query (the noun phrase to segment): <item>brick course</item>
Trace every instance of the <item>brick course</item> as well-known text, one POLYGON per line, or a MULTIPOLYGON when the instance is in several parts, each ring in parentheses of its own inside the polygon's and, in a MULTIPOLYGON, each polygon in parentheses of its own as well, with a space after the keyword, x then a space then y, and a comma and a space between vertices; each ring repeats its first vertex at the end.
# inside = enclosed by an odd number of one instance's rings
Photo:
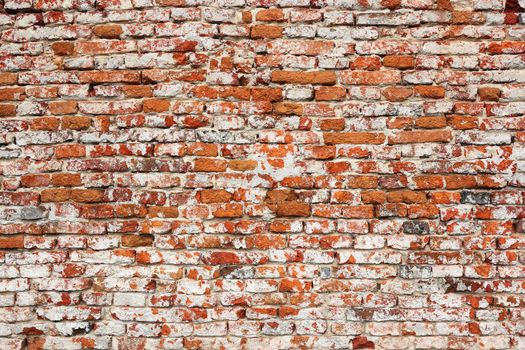
POLYGON ((3 0, 0 13, 0 342, 1 350, 286 349, 525 349, 525 17, 519 1, 471 0, 3 0))

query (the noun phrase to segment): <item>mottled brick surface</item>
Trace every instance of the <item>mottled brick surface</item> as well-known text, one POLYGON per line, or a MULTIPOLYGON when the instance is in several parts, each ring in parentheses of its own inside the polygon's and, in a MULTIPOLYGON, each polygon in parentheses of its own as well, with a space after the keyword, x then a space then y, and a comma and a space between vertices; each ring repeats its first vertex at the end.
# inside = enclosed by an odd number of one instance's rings
POLYGON ((233 350, 334 349, 525 349, 525 17, 519 0, 489 0, 3 0, 0 5, 0 350, 62 350, 89 349, 112 350, 186 349, 233 350))

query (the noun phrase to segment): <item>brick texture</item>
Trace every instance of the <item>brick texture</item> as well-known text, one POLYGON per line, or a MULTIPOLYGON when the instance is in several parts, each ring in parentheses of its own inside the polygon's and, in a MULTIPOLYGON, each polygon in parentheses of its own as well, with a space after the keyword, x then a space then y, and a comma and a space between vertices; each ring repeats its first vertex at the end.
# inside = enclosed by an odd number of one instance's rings
POLYGON ((525 19, 521 0, 251 0, 0 0, 0 350, 68 350, 229 349, 233 350, 324 349, 414 350, 419 349, 525 349, 525 19))

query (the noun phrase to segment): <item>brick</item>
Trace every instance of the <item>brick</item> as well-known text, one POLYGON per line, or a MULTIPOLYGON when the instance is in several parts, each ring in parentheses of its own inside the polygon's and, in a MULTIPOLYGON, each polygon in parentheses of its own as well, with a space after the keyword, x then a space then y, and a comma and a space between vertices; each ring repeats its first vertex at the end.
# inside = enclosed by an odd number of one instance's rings
POLYGON ((222 172, 226 170, 227 166, 227 162, 222 160, 218 160, 209 158, 197 158, 194 163, 194 165, 195 171, 200 172, 222 172))
POLYGON ((381 61, 380 57, 376 56, 359 56, 361 57, 357 57, 350 63, 350 68, 356 70, 379 70, 381 66, 381 61))
POLYGON ((67 189, 49 189, 41 192, 40 196, 42 202, 61 202, 66 201, 70 199, 71 191, 67 189))
POLYGON ((104 196, 104 195, 103 191, 92 189, 80 190, 82 189, 74 189, 73 191, 72 189, 70 196, 71 200, 78 202, 99 202, 103 200, 104 196))
POLYGON ((440 86, 431 86, 421 85, 419 86, 415 86, 414 91, 416 95, 425 98, 439 99, 444 98, 445 94, 445 88, 440 86))
POLYGON ((251 91, 252 100, 257 101, 280 101, 282 98, 282 89, 278 88, 256 88, 251 91))
POLYGON ((278 103, 274 104, 273 108, 273 112, 276 114, 293 115, 301 115, 303 112, 303 107, 301 104, 295 103, 283 102, 285 103, 278 103))
POLYGON ((56 101, 48 104, 48 109, 49 113, 58 115, 67 114, 72 114, 76 113, 77 109, 77 103, 73 101, 56 101))
POLYGON ((383 90, 383 95, 387 101, 396 102, 404 101, 411 97, 413 94, 413 89, 410 87, 388 87, 383 90))
POLYGON ((254 160, 232 160, 228 162, 228 167, 230 170, 239 171, 247 171, 254 170, 258 167, 258 162, 254 160))
POLYGON ((336 76, 334 72, 328 71, 313 71, 309 72, 289 71, 272 71, 272 82, 278 83, 299 84, 317 84, 328 85, 335 84, 336 80, 336 76))
POLYGON ((75 173, 56 173, 51 176, 51 182, 54 186, 61 187, 71 187, 78 186, 82 185, 81 174, 75 173))
POLYGON ((435 130, 430 131, 405 131, 397 133, 395 136, 389 137, 388 143, 392 144, 418 143, 431 142, 447 142, 453 137, 449 131, 435 130))
POLYGON ((141 235, 123 235, 121 239, 122 245, 122 246, 127 247, 137 247, 152 246, 153 242, 153 235, 143 234, 141 235))
POLYGON ((281 26, 273 25, 256 25, 251 27, 250 34, 251 38, 264 38, 273 39, 282 37, 283 29, 281 26))
POLYGON ((269 22, 282 21, 284 20, 284 13, 282 9, 274 8, 272 9, 267 9, 259 10, 256 14, 255 19, 258 21, 265 21, 269 22))
POLYGON ((400 55, 390 55, 384 57, 382 62, 385 67, 388 67, 400 69, 410 69, 414 68, 415 64, 415 61, 413 56, 400 55))
POLYGON ((45 187, 49 185, 50 181, 49 176, 45 175, 41 174, 43 175, 25 175, 20 178, 20 182, 23 187, 45 187))
POLYGON ((122 87, 124 95, 127 97, 133 98, 150 97, 152 96, 152 92, 150 87, 148 86, 132 85, 128 85, 122 87))
POLYGON ((344 100, 346 96, 346 89, 343 87, 323 87, 325 86, 321 87, 315 91, 315 99, 319 101, 344 100))
POLYGON ((167 112, 170 108, 170 102, 169 100, 159 99, 146 99, 148 100, 144 100, 143 107, 144 112, 148 113, 157 112, 155 113, 162 112, 167 112))
POLYGON ((55 55, 62 56, 68 56, 73 55, 75 47, 73 42, 54 42, 51 46, 52 49, 55 55))
POLYGON ((25 97, 25 89, 23 88, 0 88, 0 100, 23 100, 25 97))
MULTIPOLYGON (((179 212, 177 208, 178 207, 167 207, 157 206, 153 206, 148 208, 148 217, 165 218, 175 218, 179 216, 179 212)), ((140 213, 141 217, 142 213, 140 213)))
POLYGON ((57 158, 61 159, 66 158, 85 157, 86 155, 86 151, 85 146, 81 145, 69 145, 65 146, 61 146, 57 147, 55 153, 57 158))
POLYGON ((61 128, 63 129, 78 130, 85 130, 90 128, 92 124, 92 119, 89 117, 81 117, 83 116, 73 117, 69 116, 67 117, 63 117, 61 121, 61 128))
POLYGON ((238 218, 243 216, 243 209, 242 205, 233 203, 231 204, 225 204, 218 207, 214 210, 213 209, 212 215, 217 218, 238 218))
POLYGON ((292 201, 286 201, 277 205, 276 215, 282 217, 292 217, 296 216, 301 217, 306 217, 310 215, 311 209, 309 204, 305 203, 298 202, 292 201))
POLYGON ((0 117, 6 117, 15 116, 16 114, 16 105, 12 104, 0 103, 0 117))
POLYGON ((203 203, 214 203, 229 202, 232 198, 232 194, 228 192, 225 190, 204 190, 200 191, 200 201, 203 203))
POLYGON ((45 210, 41 207, 30 206, 28 207, 23 207, 21 210, 20 216, 22 220, 37 220, 41 219, 45 217, 45 210))
POLYGON ((59 118, 49 117, 44 117, 42 118, 35 118, 31 120, 31 122, 30 126, 32 130, 58 130, 60 125, 60 120, 59 118))
POLYGON ((498 101, 500 98, 501 94, 501 90, 499 88, 495 88, 485 87, 483 88, 479 88, 478 90, 478 94, 480 98, 480 100, 485 101, 498 101))
POLYGON ((329 53, 335 46, 334 42, 330 41, 294 40, 284 40, 282 41, 270 42, 268 45, 268 49, 270 54, 284 54, 301 55, 314 56, 329 53))
POLYGON ((98 37, 100 38, 109 39, 115 39, 120 38, 120 37, 123 33, 122 27, 120 25, 108 24, 104 24, 102 25, 98 25, 93 28, 93 34, 98 37))
POLYGON ((23 249, 24 247, 24 236, 10 236, 6 237, 0 237, 0 249, 23 249))
POLYGON ((81 83, 139 83, 141 78, 139 72, 131 71, 95 71, 83 72, 83 71, 78 73, 78 77, 81 83))
POLYGON ((340 73, 340 83, 348 85, 391 85, 399 83, 401 80, 401 75, 399 71, 345 71, 340 73))
POLYGON ((420 175, 422 176, 418 176, 414 177, 414 181, 416 186, 416 189, 433 189, 442 188, 443 186, 443 177, 439 175, 420 175))
POLYGON ((340 131, 344 129, 345 125, 345 120, 343 119, 325 119, 321 120, 320 125, 321 130, 326 131, 340 131))
POLYGON ((444 117, 420 117, 415 120, 415 123, 416 127, 420 128, 431 129, 438 128, 442 128, 446 127, 447 123, 446 118, 444 117))
POLYGON ((521 42, 504 41, 500 42, 493 42, 489 43, 486 49, 488 53, 493 54, 516 54, 525 52, 525 43, 521 42))
POLYGON ((384 143, 385 139, 385 135, 381 133, 357 132, 347 132, 343 133, 325 133, 323 137, 326 144, 380 144, 384 143))

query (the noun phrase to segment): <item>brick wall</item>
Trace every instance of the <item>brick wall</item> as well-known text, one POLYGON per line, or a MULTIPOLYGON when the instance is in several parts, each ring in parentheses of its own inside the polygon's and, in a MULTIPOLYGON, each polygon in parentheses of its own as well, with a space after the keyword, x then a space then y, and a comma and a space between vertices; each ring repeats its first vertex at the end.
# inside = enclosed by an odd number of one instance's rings
POLYGON ((480 0, 4 0, 0 20, 0 349, 81 349, 145 350, 152 349, 525 349, 525 20, 519 1, 480 0))

